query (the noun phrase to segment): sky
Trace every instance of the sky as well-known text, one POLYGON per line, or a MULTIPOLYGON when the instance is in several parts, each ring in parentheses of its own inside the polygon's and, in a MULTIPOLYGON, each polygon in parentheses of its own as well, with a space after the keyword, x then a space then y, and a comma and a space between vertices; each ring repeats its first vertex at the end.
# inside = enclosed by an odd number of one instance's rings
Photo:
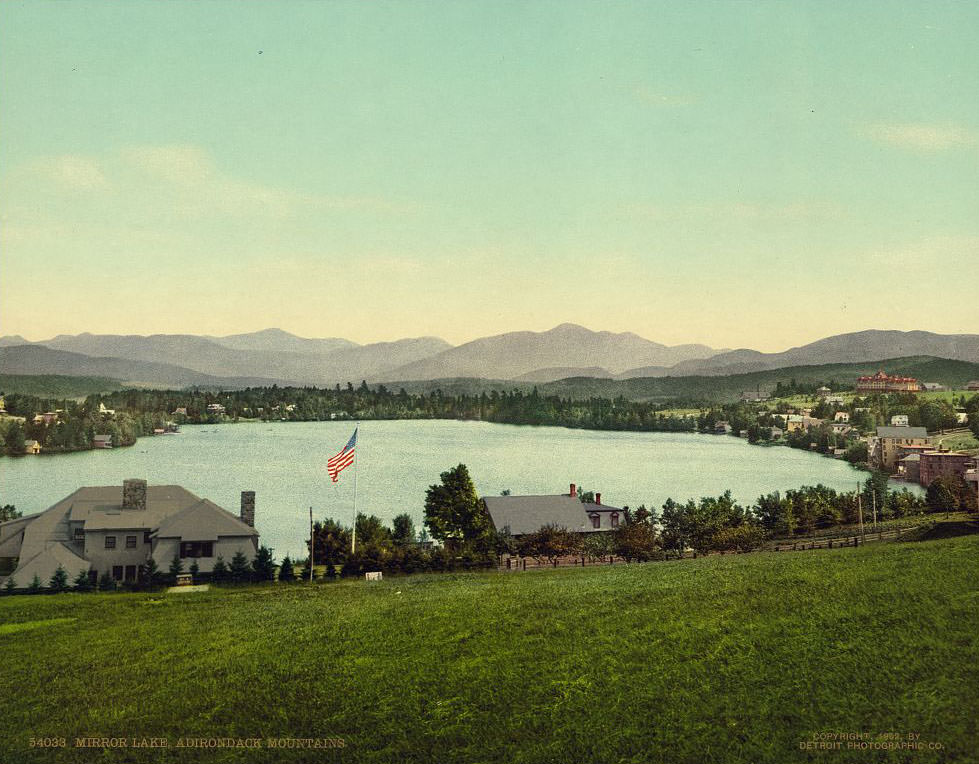
POLYGON ((302 336, 342 336, 360 343, 434 334, 454 343, 513 330, 543 331, 568 320, 596 330, 630 331, 659 342, 780 350, 833 334, 870 328, 979 333, 976 268, 979 256, 979 2, 923 2, 622 2, 471 0, 216 2, 58 2, 0 1, 0 332, 40 340, 61 333, 185 333, 219 335, 279 327, 302 336))

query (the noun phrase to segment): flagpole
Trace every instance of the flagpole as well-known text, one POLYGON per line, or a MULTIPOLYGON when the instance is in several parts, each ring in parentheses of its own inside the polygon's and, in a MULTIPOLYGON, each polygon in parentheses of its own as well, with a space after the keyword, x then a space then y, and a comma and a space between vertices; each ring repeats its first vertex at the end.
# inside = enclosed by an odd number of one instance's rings
POLYGON ((352 549, 352 556, 356 551, 356 532, 357 510, 357 490, 358 466, 359 459, 357 455, 360 449, 359 438, 359 429, 360 423, 358 420, 355 431, 358 441, 354 455, 354 495, 352 549))

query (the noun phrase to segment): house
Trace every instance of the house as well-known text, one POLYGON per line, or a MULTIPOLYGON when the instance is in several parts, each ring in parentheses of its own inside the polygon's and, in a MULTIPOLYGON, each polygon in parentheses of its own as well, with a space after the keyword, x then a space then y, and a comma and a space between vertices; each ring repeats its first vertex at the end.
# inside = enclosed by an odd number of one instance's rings
POLYGON ((902 457, 897 460, 897 475, 907 481, 916 483, 920 483, 920 466, 921 454, 917 453, 911 453, 902 457))
POLYGON ((25 440, 25 454, 29 454, 34 455, 40 454, 42 448, 40 443, 35 440, 25 440))
POLYGON ((892 427, 907 427, 909 424, 909 420, 908 415, 901 414, 899 415, 893 415, 891 418, 890 423, 892 427))
POLYGON ((971 454, 951 451, 926 451, 920 454, 920 466, 919 481, 921 485, 928 486, 935 479, 942 476, 956 476, 964 479, 968 470, 976 467, 977 457, 971 454))
POLYGON ((816 393, 819 397, 825 397, 831 394, 831 389, 825 386, 820 386, 822 387, 817 388, 816 393))
POLYGON ((93 438, 93 448, 100 449, 111 449, 113 446, 112 438, 111 434, 96 434, 93 438))
POLYGON ((180 415, 187 416, 187 407, 177 407, 172 413, 171 415, 176 416, 180 415))
POLYGON ((848 423, 850 420, 850 416, 849 412, 843 411, 837 411, 834 415, 834 422, 841 422, 848 423))
POLYGON ((888 427, 881 426, 876 428, 876 437, 872 439, 870 453, 870 460, 878 469, 895 472, 898 459, 908 453, 932 448, 931 440, 928 436, 925 428, 921 427, 892 426, 888 427))
POLYGON ((966 390, 971 391, 979 391, 979 380, 974 380, 969 382, 966 386, 966 390))
POLYGON ((770 394, 759 390, 754 391, 742 391, 740 395, 740 400, 743 402, 762 402, 770 400, 770 394))
POLYGON ((772 440, 776 440, 781 438, 784 434, 783 429, 773 425, 770 429, 770 436, 772 440))
POLYGON ((206 405, 206 412, 209 414, 224 414, 226 410, 222 404, 215 403, 211 403, 206 405))
POLYGON ((733 429, 731 425, 726 421, 719 421, 715 423, 714 430, 714 434, 730 434, 733 429))
POLYGON ((852 427, 845 421, 837 421, 830 424, 833 433, 838 435, 845 436, 852 431, 852 427))
POLYGON ((923 390, 929 392, 939 392, 946 391, 948 388, 940 383, 934 382, 923 382, 922 385, 923 390))
POLYGON ((843 405, 845 401, 844 400, 843 396, 837 395, 828 395, 823 398, 823 402, 830 405, 843 405))
POLYGON ((45 586, 60 565, 72 579, 84 570, 93 581, 106 574, 118 581, 137 581, 142 567, 152 558, 165 571, 176 554, 188 565, 195 560, 201 572, 210 573, 218 556, 229 562, 239 550, 251 561, 257 552, 259 535, 254 528, 255 493, 251 491, 242 492, 240 514, 236 516, 206 499, 202 499, 180 486, 148 486, 145 480, 128 479, 121 486, 82 487, 41 513, 0 524, 0 558, 16 558, 17 564, 11 576, 19 587, 27 587, 35 577, 45 586))
POLYGON ((104 405, 101 401, 99 404, 99 414, 110 417, 115 415, 115 410, 111 409, 107 409, 104 405))
POLYGON ((921 388, 920 383, 914 378, 888 375, 881 369, 877 374, 870 376, 862 376, 858 378, 856 388, 857 393, 918 392, 921 388))
POLYGON ((50 425, 58 421, 59 416, 59 412, 46 412, 35 415, 32 423, 50 425))
POLYGON ((956 409, 955 411, 956 423, 960 425, 967 425, 969 421, 968 413, 962 409, 956 409))
POLYGON ((611 531, 625 521, 625 509, 601 504, 601 493, 596 493, 594 503, 584 503, 577 496, 574 483, 569 493, 560 495, 484 497, 482 501, 496 530, 500 531, 507 529, 512 536, 521 536, 536 532, 545 526, 551 525, 578 533, 587 533, 611 531))

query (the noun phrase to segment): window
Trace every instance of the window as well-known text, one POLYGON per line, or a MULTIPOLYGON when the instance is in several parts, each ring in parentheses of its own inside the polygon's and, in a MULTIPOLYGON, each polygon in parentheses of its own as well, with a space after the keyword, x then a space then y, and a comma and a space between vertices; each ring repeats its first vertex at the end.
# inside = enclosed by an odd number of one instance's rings
POLYGON ((617 513, 610 513, 610 524, 612 528, 618 527, 619 523, 619 517, 617 513))
POLYGON ((113 566, 112 571, 112 578, 118 581, 123 579, 123 566, 113 566))
POLYGON ((84 531, 83 527, 76 527, 73 532, 74 540, 79 541, 84 539, 84 531))
POLYGON ((213 557, 213 541, 186 541, 181 543, 180 548, 180 558, 208 558, 213 557))
POLYGON ((105 549, 116 549, 116 536, 105 536, 105 549))
POLYGON ((597 514, 591 514, 590 517, 592 524, 592 529, 600 529, 600 516, 597 514))
POLYGON ((133 549, 137 547, 137 536, 133 535, 126 536, 126 549, 133 549))
POLYGON ((136 579, 137 570, 135 565, 126 565, 125 568, 125 581, 135 581, 136 579))

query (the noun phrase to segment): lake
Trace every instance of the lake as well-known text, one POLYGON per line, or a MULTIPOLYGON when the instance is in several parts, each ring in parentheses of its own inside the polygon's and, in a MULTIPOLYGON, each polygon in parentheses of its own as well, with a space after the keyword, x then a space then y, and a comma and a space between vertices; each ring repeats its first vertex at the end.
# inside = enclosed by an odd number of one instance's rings
MULTIPOLYGON (((397 513, 410 512, 420 530, 426 487, 438 481, 441 472, 461 462, 468 466, 480 495, 497 495, 506 488, 515 494, 555 494, 567 491, 570 482, 603 494, 603 504, 659 507, 669 497, 679 500, 731 491, 738 501, 751 504, 760 494, 819 483, 841 490, 853 490, 866 475, 842 461, 784 447, 757 447, 735 437, 678 433, 626 433, 441 420, 418 421, 369 421, 361 424, 358 447, 357 510, 390 521, 397 513)), ((326 460, 342 448, 355 428, 351 422, 255 423, 185 426, 179 434, 142 438, 130 448, 0 460, 0 504, 13 504, 26 514, 43 510, 83 485, 121 485, 124 478, 145 478, 152 484, 177 484, 238 514, 241 490, 256 490, 256 526, 276 555, 304 555, 310 505, 317 520, 329 516, 350 524, 353 510, 354 467, 347 468, 334 485, 326 472, 326 460)))

